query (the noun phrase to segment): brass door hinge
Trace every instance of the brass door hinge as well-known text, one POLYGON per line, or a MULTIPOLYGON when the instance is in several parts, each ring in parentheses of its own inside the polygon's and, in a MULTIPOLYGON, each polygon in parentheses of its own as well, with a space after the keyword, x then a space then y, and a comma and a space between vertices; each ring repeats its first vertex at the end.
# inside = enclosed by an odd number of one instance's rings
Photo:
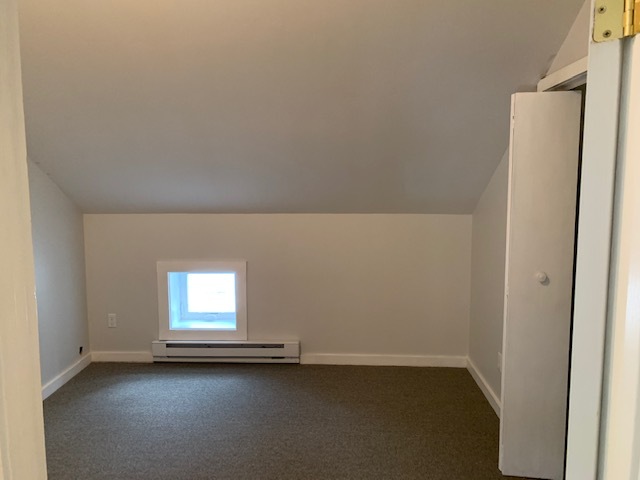
POLYGON ((640 32, 640 0, 596 0, 595 5, 593 38, 595 42, 602 42, 632 36, 640 32))

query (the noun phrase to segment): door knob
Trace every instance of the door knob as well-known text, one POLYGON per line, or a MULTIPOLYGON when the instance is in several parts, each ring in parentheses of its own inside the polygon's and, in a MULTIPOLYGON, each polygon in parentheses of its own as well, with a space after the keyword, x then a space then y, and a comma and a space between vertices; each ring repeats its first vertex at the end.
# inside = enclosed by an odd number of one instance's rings
POLYGON ((548 275, 545 272, 541 271, 537 271, 535 275, 536 280, 541 284, 544 284, 548 283, 549 279, 548 275))

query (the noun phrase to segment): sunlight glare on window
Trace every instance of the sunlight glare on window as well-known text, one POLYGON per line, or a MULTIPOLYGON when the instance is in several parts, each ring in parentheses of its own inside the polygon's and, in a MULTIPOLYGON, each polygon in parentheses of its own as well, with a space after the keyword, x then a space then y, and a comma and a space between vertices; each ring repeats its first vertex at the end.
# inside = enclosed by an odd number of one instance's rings
POLYGON ((187 296, 188 312, 193 313, 232 313, 236 312, 235 283, 235 273, 189 273, 187 276, 187 296))

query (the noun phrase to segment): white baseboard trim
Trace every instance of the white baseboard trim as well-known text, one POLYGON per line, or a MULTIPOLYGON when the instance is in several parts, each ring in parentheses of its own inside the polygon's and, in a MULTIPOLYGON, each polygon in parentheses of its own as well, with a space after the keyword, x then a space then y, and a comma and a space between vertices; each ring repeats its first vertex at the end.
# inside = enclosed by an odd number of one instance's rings
POLYGON ((51 380, 42 386, 42 399, 44 400, 51 395, 79 373, 91 363, 91 354, 87 353, 77 361, 51 380))
POLYGON ((467 369, 470 373, 492 407, 499 419, 501 415, 501 401, 493 390, 490 386, 485 378, 470 358, 469 357, 467 369))
POLYGON ((95 351, 91 353, 91 358, 92 362, 111 362, 134 363, 153 363, 153 357, 150 351, 95 351))
POLYGON ((463 368, 467 367, 467 357, 461 356, 433 356, 411 355, 387 355, 365 354, 302 354, 300 360, 300 364, 341 365, 358 365, 381 366, 401 366, 424 367, 452 367, 463 368))

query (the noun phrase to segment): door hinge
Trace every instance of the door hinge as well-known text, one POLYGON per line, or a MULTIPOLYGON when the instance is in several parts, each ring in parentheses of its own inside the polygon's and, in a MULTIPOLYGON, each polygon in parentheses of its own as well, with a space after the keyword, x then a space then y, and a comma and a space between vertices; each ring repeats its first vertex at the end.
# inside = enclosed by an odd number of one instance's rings
POLYGON ((632 36, 640 32, 640 0, 596 0, 595 5, 593 38, 595 42, 601 42, 623 38, 632 36))

